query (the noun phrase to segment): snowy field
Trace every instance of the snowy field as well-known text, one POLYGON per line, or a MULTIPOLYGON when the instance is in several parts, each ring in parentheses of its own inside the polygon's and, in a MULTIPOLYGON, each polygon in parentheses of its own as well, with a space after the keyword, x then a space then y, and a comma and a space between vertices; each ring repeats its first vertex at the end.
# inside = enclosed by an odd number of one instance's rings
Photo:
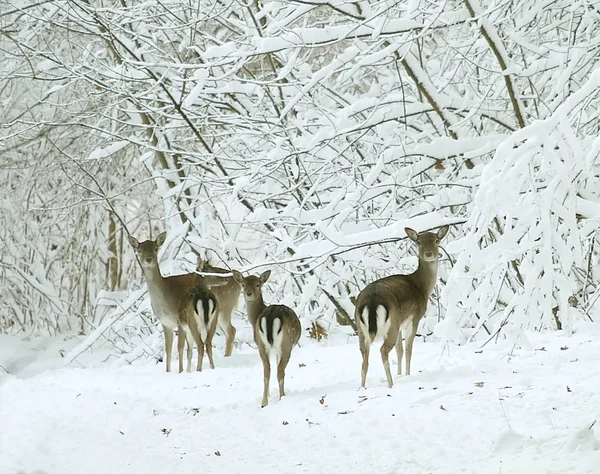
POLYGON ((232 358, 224 359, 219 346, 215 370, 189 374, 165 373, 163 365, 150 361, 126 367, 104 361, 106 353, 83 354, 70 366, 64 366, 61 358, 79 343, 73 339, 38 339, 23 341, 5 335, 0 338, 0 473, 72 474, 159 473, 381 473, 600 473, 600 324, 579 324, 571 338, 559 333, 528 333, 519 348, 504 342, 455 347, 417 340, 413 362, 414 376, 398 378, 393 390, 386 387, 378 350, 372 350, 367 390, 359 390, 360 356, 356 337, 336 337, 324 344, 303 338, 293 354, 286 379, 288 396, 279 402, 275 382, 271 384, 271 405, 261 410, 262 370, 257 352, 248 346, 237 347, 232 358))

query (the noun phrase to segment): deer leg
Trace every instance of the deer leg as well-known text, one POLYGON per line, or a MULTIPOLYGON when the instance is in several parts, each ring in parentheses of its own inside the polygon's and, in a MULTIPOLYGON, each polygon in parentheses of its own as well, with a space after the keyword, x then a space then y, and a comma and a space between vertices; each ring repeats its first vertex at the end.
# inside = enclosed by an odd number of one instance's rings
POLYGON ((264 347, 259 343, 259 354, 261 358, 263 366, 263 395, 261 405, 262 408, 268 405, 269 386, 270 376, 271 371, 270 364, 269 355, 266 351, 264 347))
POLYGON ((205 343, 206 347, 206 351, 208 356, 210 368, 213 369, 215 368, 213 358, 213 351, 212 353, 213 347, 212 341, 214 334, 214 330, 208 334, 207 333, 207 338, 205 343))
POLYGON ((165 342, 166 364, 166 371, 169 372, 171 371, 171 359, 173 340, 173 330, 163 325, 163 330, 165 338, 165 342))
POLYGON ((185 344, 185 332, 181 325, 178 326, 177 339, 178 361, 179 369, 179 373, 183 372, 183 351, 185 344))
POLYGON ((365 388, 367 374, 369 361, 369 354, 370 346, 369 342, 366 338, 362 333, 361 329, 359 327, 359 341, 360 351, 362 356, 361 379, 361 388, 365 388))
POLYGON ((409 328, 406 333, 406 375, 410 375, 411 360, 412 354, 413 344, 415 337, 418 325, 418 319, 415 323, 413 318, 413 324, 409 328))
POLYGON ((277 377, 279 385, 279 390, 280 400, 285 394, 284 382, 285 376, 285 370, 288 364, 291 354, 291 346, 290 350, 286 351, 280 356, 278 356, 279 361, 278 359, 277 377))
POLYGON ((398 362, 397 375, 401 375, 402 371, 403 349, 402 335, 402 331, 399 331, 396 343, 397 360, 398 362))
POLYGON ((197 341, 198 351, 197 365, 196 370, 199 372, 203 371, 202 370, 203 362, 205 345, 200 338, 199 336, 197 341))
POLYGON ((195 343, 198 351, 197 358, 196 370, 201 372, 202 368, 202 361, 204 353, 204 349, 203 345, 198 328, 197 322, 195 318, 190 318, 189 320, 190 322, 188 330, 188 346, 189 350, 188 357, 188 372, 192 372, 191 364, 192 352, 191 348, 193 343, 195 343))
POLYGON ((192 366, 193 346, 195 342, 196 342, 191 329, 190 327, 186 332, 187 352, 187 372, 191 372, 192 370, 192 366))
POLYGON ((228 314, 224 313, 219 313, 219 325, 221 329, 224 333, 226 338, 225 357, 228 357, 232 355, 236 332, 236 328, 231 324, 232 310, 228 314))
POLYGON ((389 353, 395 345, 397 338, 390 337, 389 332, 384 339, 383 343, 380 350, 383 364, 386 375, 388 385, 388 389, 393 387, 393 381, 389 365, 389 353))

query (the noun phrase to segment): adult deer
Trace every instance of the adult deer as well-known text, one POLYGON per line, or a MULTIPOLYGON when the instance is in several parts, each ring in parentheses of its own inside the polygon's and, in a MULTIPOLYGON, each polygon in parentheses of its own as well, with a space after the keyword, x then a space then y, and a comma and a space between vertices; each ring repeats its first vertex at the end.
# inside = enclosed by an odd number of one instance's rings
MULTIPOLYGON (((225 357, 231 356, 233 348, 236 332, 235 328, 231 323, 232 313, 238 302, 241 289, 240 285, 233 276, 221 277, 213 275, 210 280, 206 277, 206 284, 216 297, 218 304, 218 326, 225 335, 226 339, 225 357), (216 280, 218 285, 214 286, 216 280)), ((213 266, 208 262, 198 258, 197 270, 200 272, 216 274, 215 275, 232 273, 229 270, 213 266)))
POLYGON ((301 325, 296 313, 290 308, 284 305, 273 305, 267 306, 264 302, 262 294, 262 287, 269 278, 271 271, 267 270, 259 276, 250 275, 244 278, 240 272, 233 270, 233 276, 242 288, 249 320, 253 328, 254 340, 258 347, 259 353, 263 366, 263 394, 261 406, 265 407, 268 403, 270 375, 271 373, 270 354, 275 351, 277 362, 277 377, 279 385, 279 392, 280 398, 285 396, 284 380, 286 368, 290 358, 293 346, 298 343, 301 333, 301 325))
MULTIPOLYGON (((205 286, 205 282, 220 283, 199 276, 194 273, 163 277, 160 271, 157 255, 166 238, 166 232, 162 232, 155 240, 147 240, 140 243, 134 236, 129 236, 129 242, 136 252, 140 262, 147 285, 153 313, 162 325, 165 338, 166 371, 170 373, 174 329, 178 328, 179 373, 183 371, 183 349, 187 340, 188 344, 187 353, 187 371, 191 371, 191 364, 193 341, 198 345, 199 355, 197 369, 201 371, 201 361, 200 342, 208 344, 210 328, 217 311, 218 304, 215 297, 205 286), (205 332, 208 336, 202 342, 201 335, 205 332)), ((212 366, 212 346, 208 357, 212 366)))
POLYGON ((413 344, 419 322, 425 313, 429 298, 436 283, 437 279, 440 240, 447 234, 449 227, 444 225, 436 233, 428 232, 419 233, 409 228, 405 228, 406 235, 418 245, 418 267, 413 273, 406 275, 401 274, 393 275, 372 282, 361 291, 355 303, 355 318, 358 330, 360 349, 362 357, 361 387, 365 387, 368 368, 370 344, 378 337, 383 337, 383 343, 380 351, 389 389, 393 386, 388 357, 390 351, 395 345, 398 359, 398 375, 401 375, 403 353, 402 332, 406 340, 406 374, 410 376, 410 369, 413 344))

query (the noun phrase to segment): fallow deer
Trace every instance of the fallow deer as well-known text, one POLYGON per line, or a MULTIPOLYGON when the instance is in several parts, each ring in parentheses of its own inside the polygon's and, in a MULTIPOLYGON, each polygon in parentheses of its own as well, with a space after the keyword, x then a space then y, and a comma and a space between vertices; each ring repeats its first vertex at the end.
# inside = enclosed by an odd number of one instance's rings
POLYGON ((406 340, 406 374, 410 375, 413 344, 419 322, 426 311, 429 298, 437 281, 439 250, 439 242, 448 233, 448 226, 443 226, 436 233, 428 232, 419 233, 409 228, 405 228, 406 235, 418 245, 418 267, 413 273, 406 275, 402 274, 392 275, 372 282, 361 291, 355 303, 355 318, 358 331, 360 349, 362 357, 361 387, 365 387, 368 368, 370 344, 377 338, 382 336, 383 342, 380 351, 389 389, 393 386, 388 357, 390 351, 395 345, 398 359, 398 375, 401 375, 403 353, 402 332, 406 340))
MULTIPOLYGON (((208 356, 210 368, 215 369, 212 350, 212 340, 217 328, 218 303, 214 294, 205 285, 203 277, 199 277, 196 285, 185 297, 180 308, 179 318, 180 326, 192 328, 185 333, 188 344, 188 372, 191 356, 191 343, 190 336, 197 345, 198 353, 197 371, 201 371, 202 367, 205 347, 208 356)), ((185 342, 180 338, 178 341, 178 348, 180 355, 183 348, 179 346, 185 342)))
MULTIPOLYGON (((147 240, 140 243, 134 236, 129 236, 129 242, 136 252, 146 281, 154 315, 162 325, 165 338, 166 368, 167 373, 171 371, 171 360, 174 331, 178 327, 178 338, 179 372, 183 372, 183 349, 187 340, 188 344, 187 353, 187 370, 191 371, 191 363, 193 342, 199 343, 206 315, 210 323, 211 315, 217 311, 216 300, 210 291, 204 286, 206 282, 218 283, 207 278, 203 279, 194 273, 163 277, 160 271, 157 255, 166 238, 166 232, 162 232, 155 240, 147 240), (204 315, 205 309, 209 313, 204 315)), ((201 360, 199 360, 198 370, 201 370, 201 360)))
POLYGON ((262 287, 272 273, 268 270, 258 276, 251 275, 244 278, 240 272, 233 270, 233 277, 241 286, 245 301, 248 318, 253 328, 254 340, 258 347, 259 354, 263 365, 263 394, 261 406, 265 407, 268 403, 271 368, 270 363, 270 354, 275 351, 277 362, 277 375, 280 398, 285 396, 284 380, 286 368, 294 345, 298 343, 301 333, 301 325, 296 313, 290 308, 284 305, 273 305, 267 306, 264 302, 262 294, 262 287))
POLYGON ((225 357, 231 356, 235 340, 236 330, 231 322, 233 310, 236 308, 238 302, 241 289, 240 284, 235 280, 233 276, 217 276, 231 273, 232 271, 214 266, 198 257, 197 271, 212 274, 211 280, 206 280, 207 287, 212 291, 216 298, 218 303, 218 325, 221 331, 225 334, 226 340, 225 353, 225 357), (217 286, 214 285, 215 280, 219 280, 217 286))

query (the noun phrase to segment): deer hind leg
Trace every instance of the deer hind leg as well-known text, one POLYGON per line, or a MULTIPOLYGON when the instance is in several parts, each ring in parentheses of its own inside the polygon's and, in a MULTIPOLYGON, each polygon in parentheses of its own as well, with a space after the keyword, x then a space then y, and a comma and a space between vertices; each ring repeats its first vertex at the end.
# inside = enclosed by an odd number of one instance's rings
POLYGON ((361 377, 361 388, 365 388, 367 372, 368 372, 369 359, 370 341, 367 336, 364 335, 360 327, 359 328, 358 332, 359 336, 359 341, 360 351, 362 356, 361 377))
POLYGON ((231 324, 232 310, 228 312, 224 312, 219 314, 219 325, 221 329, 224 333, 226 338, 225 357, 228 357, 232 355, 236 332, 236 328, 231 324))
POLYGON ((380 350, 383 364, 387 380, 388 388, 393 388, 393 381, 389 365, 389 353, 393 348, 397 340, 397 334, 395 338, 393 335, 388 332, 384 339, 383 343, 380 350))
MULTIPOLYGON (((192 365, 193 347, 196 342, 190 327, 186 332, 187 352, 187 369, 186 367, 187 372, 192 372, 192 365)), ((200 355, 200 351, 198 351, 199 357, 200 355)))
POLYGON ((210 368, 213 369, 215 368, 213 358, 213 346, 212 341, 215 331, 216 327, 208 332, 207 337, 205 343, 206 347, 206 351, 208 356, 210 368))
POLYGON ((402 330, 398 331, 398 335, 396 343, 397 361, 398 361, 397 374, 399 377, 402 373, 403 350, 402 334, 402 330))
POLYGON ((279 390, 280 400, 285 394, 285 389, 284 385, 285 381, 285 370, 289 362, 291 354, 291 346, 289 350, 283 350, 283 353, 276 358, 278 358, 277 377, 279 385, 279 390))
POLYGON ((188 332, 188 347, 189 351, 188 358, 188 372, 192 372, 191 363, 191 356, 192 358, 191 350, 192 344, 195 343, 198 351, 197 358, 196 370, 201 372, 202 368, 202 364, 204 353, 204 345, 201 339, 197 324, 195 318, 191 318, 189 327, 188 332))
POLYGON ((179 368, 179 373, 183 372, 183 352, 185 345, 186 340, 184 328, 180 325, 178 326, 177 337, 178 362, 179 368))
POLYGON ((259 354, 261 358, 263 366, 263 395, 261 405, 262 408, 268 405, 269 385, 271 370, 270 365, 269 354, 263 346, 259 342, 259 354))
POLYGON ((165 343, 166 365, 166 371, 169 372, 171 371, 171 360, 173 341, 174 335, 173 330, 163 325, 163 330, 165 338, 165 343))
POLYGON ((418 326, 419 319, 413 318, 413 323, 408 326, 406 330, 406 375, 410 375, 411 360, 412 356, 413 344, 418 326))

